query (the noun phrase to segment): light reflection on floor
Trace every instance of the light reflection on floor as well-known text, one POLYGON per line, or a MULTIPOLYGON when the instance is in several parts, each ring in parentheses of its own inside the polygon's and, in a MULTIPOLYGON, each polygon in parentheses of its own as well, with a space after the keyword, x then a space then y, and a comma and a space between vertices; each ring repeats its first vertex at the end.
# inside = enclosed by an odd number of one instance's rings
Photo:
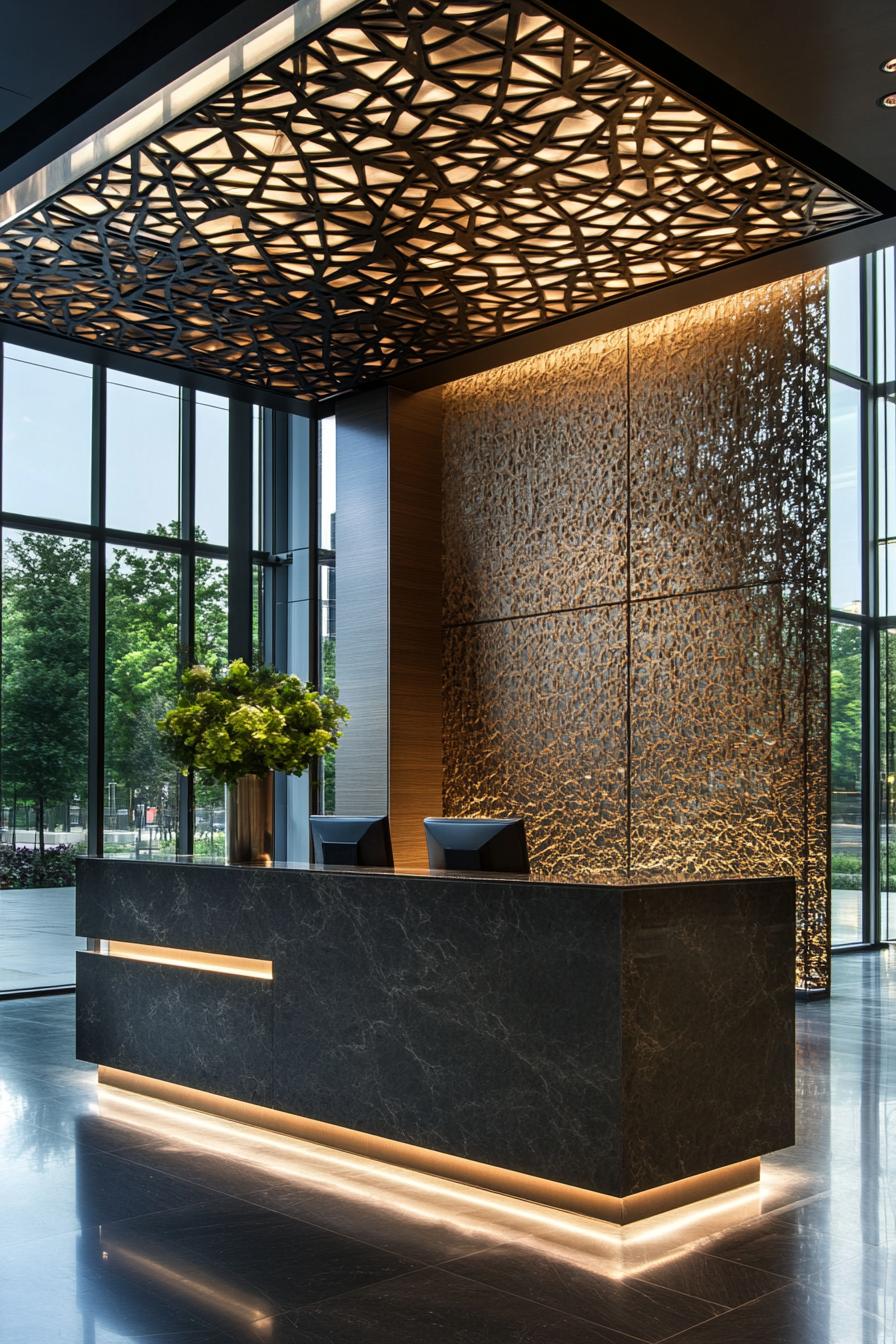
POLYGON ((59 999, 0 1005, 0 1338, 4 1344, 162 1344, 215 1344, 253 1339, 282 1344, 550 1344, 661 1344, 894 1344, 896 1329, 896 958, 885 952, 836 959, 833 998, 798 1006, 798 1146, 765 1159, 760 1185, 622 1230, 389 1167, 105 1088, 98 1096, 93 1069, 72 1065, 72 1003, 59 999))
POLYGON ((140 1128, 155 1136, 181 1143, 200 1143, 205 1150, 255 1167, 261 1171, 325 1190, 362 1203, 386 1204, 398 1216, 430 1222, 434 1217, 454 1224, 468 1234, 521 1238, 540 1253, 574 1258, 582 1267, 612 1276, 624 1276, 664 1261, 713 1233, 749 1222, 764 1212, 785 1206, 799 1196, 799 1184, 773 1173, 756 1184, 621 1228, 599 1220, 561 1211, 328 1149, 300 1140, 268 1133, 160 1101, 138 1097, 110 1086, 99 1087, 98 1114, 106 1119, 140 1128))

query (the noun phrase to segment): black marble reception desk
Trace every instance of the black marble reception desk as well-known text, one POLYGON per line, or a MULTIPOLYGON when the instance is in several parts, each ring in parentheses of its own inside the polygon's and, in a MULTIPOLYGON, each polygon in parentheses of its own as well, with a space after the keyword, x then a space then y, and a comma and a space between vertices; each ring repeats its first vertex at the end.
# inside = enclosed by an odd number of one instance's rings
POLYGON ((100 1077, 127 1087, 131 1074, 230 1099, 318 1123, 311 1136, 507 1189, 486 1168, 622 1200, 790 1145, 794 1140, 794 885, 792 880, 707 881, 602 877, 573 883, 520 877, 409 874, 290 865, 243 867, 195 861, 78 860, 77 934, 104 942, 77 957, 77 1057, 106 1066, 100 1077), (365 1145, 365 1135, 431 1152, 426 1155, 365 1145), (484 1167, 440 1167, 435 1153, 484 1167), (188 954, 216 954, 217 964, 188 954))

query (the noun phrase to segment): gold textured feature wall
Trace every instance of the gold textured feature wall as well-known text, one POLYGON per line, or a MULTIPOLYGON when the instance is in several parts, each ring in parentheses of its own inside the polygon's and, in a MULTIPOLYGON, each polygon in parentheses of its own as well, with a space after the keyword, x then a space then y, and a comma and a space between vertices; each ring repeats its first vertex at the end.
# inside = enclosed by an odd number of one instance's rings
POLYGON ((794 875, 798 886, 798 984, 809 991, 827 988, 829 962, 826 485, 827 466, 823 275, 815 272, 453 383, 444 390, 444 810, 459 815, 519 813, 527 819, 534 867, 549 872, 610 869, 716 875, 794 875))

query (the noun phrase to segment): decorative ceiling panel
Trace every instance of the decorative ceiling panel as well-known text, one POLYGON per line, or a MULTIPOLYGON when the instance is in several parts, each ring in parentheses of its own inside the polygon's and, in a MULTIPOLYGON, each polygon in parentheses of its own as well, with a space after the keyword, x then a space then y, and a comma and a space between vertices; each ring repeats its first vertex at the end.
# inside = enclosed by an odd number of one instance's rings
POLYGON ((371 0, 74 185, 0 229, 0 317, 301 397, 325 397, 529 328, 865 219, 874 211, 747 138, 532 4, 483 0, 371 0))

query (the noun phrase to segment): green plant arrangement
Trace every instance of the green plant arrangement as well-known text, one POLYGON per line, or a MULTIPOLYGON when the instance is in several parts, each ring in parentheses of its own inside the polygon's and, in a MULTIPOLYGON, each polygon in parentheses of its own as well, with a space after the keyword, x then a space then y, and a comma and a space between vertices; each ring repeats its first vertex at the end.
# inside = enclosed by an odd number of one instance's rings
POLYGON ((236 659, 219 672, 198 664, 185 670, 177 703, 157 724, 170 753, 183 775, 195 769, 231 786, 246 776, 265 776, 272 770, 300 776, 315 759, 333 755, 339 743, 342 725, 350 716, 344 705, 293 675, 282 673, 267 665, 251 669, 243 659, 236 659))

